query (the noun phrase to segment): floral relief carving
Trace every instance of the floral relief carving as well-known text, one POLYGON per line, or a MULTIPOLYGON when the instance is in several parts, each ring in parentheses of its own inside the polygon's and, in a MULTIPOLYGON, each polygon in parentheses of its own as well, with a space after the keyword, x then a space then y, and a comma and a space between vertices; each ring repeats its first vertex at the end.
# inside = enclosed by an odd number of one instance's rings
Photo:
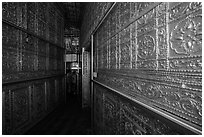
POLYGON ((159 87, 154 84, 150 84, 148 85, 147 83, 145 87, 143 87, 143 93, 144 91, 143 95, 151 99, 156 99, 160 97, 160 93, 157 91, 159 91, 159 87))
POLYGON ((161 3, 161 4, 157 6, 157 16, 159 16, 165 13, 166 13, 166 3, 162 2, 164 3, 161 3))
POLYGON ((172 87, 159 85, 159 89, 160 95, 158 99, 153 101, 153 102, 157 103, 163 108, 167 111, 175 114, 193 123, 198 124, 200 125, 202 116, 201 113, 202 109, 202 97, 197 93, 192 93, 187 90, 180 89, 178 88, 174 88, 172 87))
POLYGON ((131 52, 130 42, 125 43, 121 44, 121 59, 120 64, 121 62, 121 68, 130 68, 130 63, 131 59, 130 50, 131 52))
POLYGON ((134 129, 136 130, 133 129, 134 125, 134 124, 127 122, 125 122, 125 128, 126 132, 128 129, 130 133, 134 135, 142 135, 142 131, 138 130, 140 129, 134 129))
POLYGON ((143 11, 149 7, 149 6, 155 4, 152 2, 139 2, 137 5, 137 11, 139 14, 143 11))
POLYGON ((157 67, 157 65, 156 60, 152 60, 154 61, 138 61, 137 64, 137 68, 140 69, 156 69, 157 67))
POLYGON ((181 3, 173 7, 170 11, 169 19, 172 20, 178 18, 180 16, 182 16, 187 8, 188 3, 182 3, 184 4, 181 3))
POLYGON ((153 30, 154 30, 155 25, 155 21, 153 19, 153 21, 146 24, 142 27, 137 30, 137 35, 139 36, 147 32, 149 32, 153 30))
POLYGON ((158 58, 166 58, 167 54, 167 42, 166 37, 167 39, 166 34, 167 36, 166 31, 166 29, 162 27, 160 28, 158 28, 158 33, 157 31, 158 35, 158 51, 157 55, 158 53, 158 58))
POLYGON ((182 109, 189 113, 194 113, 195 111, 198 115, 202 116, 201 107, 197 106, 197 101, 196 101, 192 99, 183 99, 180 101, 181 107, 182 109))
POLYGON ((201 21, 202 17, 201 15, 196 15, 198 16, 192 17, 190 16, 183 20, 182 20, 179 22, 177 24, 171 32, 170 35, 171 48, 176 54, 185 55, 189 55, 200 54, 202 45, 202 25, 201 21))
POLYGON ((166 124, 162 122, 159 118, 151 115, 150 117, 150 113, 138 107, 130 105, 131 104, 125 103, 121 101, 121 106, 122 122, 121 124, 124 129, 124 133, 122 134, 133 134, 138 135, 145 134, 143 135, 161 134, 179 134, 179 132, 175 130, 174 130, 166 124))
POLYGON ((148 128, 143 122, 143 121, 136 116, 134 114, 131 109, 133 108, 129 108, 127 105, 123 104, 121 105, 121 109, 120 111, 122 119, 121 120, 121 126, 123 133, 121 134, 130 135, 136 135, 149 134, 144 130, 148 128))
POLYGON ((103 99, 104 105, 104 117, 105 123, 104 121, 105 127, 105 134, 116 134, 117 132, 117 127, 116 129, 117 123, 116 118, 117 120, 116 114, 117 114, 116 110, 117 106, 116 108, 117 103, 116 105, 117 102, 116 101, 111 94, 104 94, 104 101, 103 99))
POLYGON ((127 135, 140 135, 144 134, 142 130, 144 130, 143 128, 141 131, 141 127, 136 127, 138 126, 136 122, 134 122, 134 119, 129 120, 131 119, 127 116, 127 113, 126 115, 124 111, 123 114, 124 112, 124 117, 126 117, 122 120, 124 120, 124 132, 125 130, 124 134, 127 135))
POLYGON ((158 63, 158 69, 167 69, 167 61, 165 60, 159 60, 158 63))
POLYGON ((186 2, 182 2, 184 3, 181 3, 175 6, 171 9, 170 8, 169 14, 170 12, 169 17, 169 19, 172 20, 178 19, 180 17, 184 16, 193 12, 193 11, 200 10, 202 7, 202 3, 200 2, 190 2, 192 3, 186 2))
POLYGON ((202 59, 198 58, 200 59, 192 58, 194 59, 178 59, 170 60, 169 63, 170 61, 169 65, 171 69, 177 69, 182 70, 180 69, 185 70, 202 70, 202 59))
POLYGON ((144 35, 143 37, 138 40, 138 56, 143 59, 147 59, 148 57, 152 56, 155 51, 155 42, 154 38, 150 35, 144 35))
POLYGON ((157 23, 159 27, 162 26, 166 25, 166 14, 161 15, 159 18, 158 16, 157 23))
POLYGON ((203 8, 202 7, 202 3, 200 2, 191 2, 188 7, 188 10, 192 11, 195 10, 203 8))
POLYGON ((143 26, 143 25, 148 23, 149 22, 153 22, 156 20, 154 18, 156 14, 155 9, 154 9, 150 11, 137 20, 138 29, 139 28, 143 26))

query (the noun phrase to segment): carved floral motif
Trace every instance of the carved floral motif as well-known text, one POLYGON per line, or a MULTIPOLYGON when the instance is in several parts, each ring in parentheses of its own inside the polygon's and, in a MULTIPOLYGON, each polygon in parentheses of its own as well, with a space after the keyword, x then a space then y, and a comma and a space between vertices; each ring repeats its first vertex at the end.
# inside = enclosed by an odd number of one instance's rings
POLYGON ((139 2, 137 5, 137 11, 139 15, 142 11, 146 10, 149 6, 150 6, 154 4, 153 2, 139 2))
POLYGON ((201 95, 198 94, 200 93, 193 93, 187 90, 165 86, 161 86, 160 84, 159 88, 160 96, 161 97, 158 101, 154 100, 154 102, 158 103, 161 107, 165 108, 166 111, 172 112, 179 116, 183 118, 199 125, 201 125, 202 113, 202 99, 201 95))
POLYGON ((157 29, 159 30, 157 31, 158 35, 158 51, 157 55, 158 53, 158 58, 161 59, 162 58, 166 58, 167 56, 167 39, 166 41, 167 35, 166 28, 162 27, 157 29))
POLYGON ((200 15, 199 15, 192 17, 190 16, 183 20, 179 21, 170 34, 171 48, 176 54, 187 55, 201 54, 202 40, 202 26, 201 22, 202 16, 200 15))
POLYGON ((165 2, 161 3, 161 4, 157 6, 157 16, 159 16, 165 13, 166 13, 166 8, 167 10, 166 5, 168 3, 163 3, 165 2))
POLYGON ((131 54, 130 50, 131 52, 130 42, 125 43, 121 44, 120 48, 121 48, 120 52, 121 56, 120 60, 121 68, 125 68, 129 69, 131 66, 130 65, 131 61, 130 63, 131 59, 130 61, 131 57, 130 54, 131 54))
POLYGON ((172 20, 174 20, 180 17, 185 16, 188 14, 194 12, 192 11, 198 10, 202 8, 202 3, 200 2, 190 2, 192 3, 187 2, 183 2, 183 3, 178 4, 174 6, 174 7, 170 9, 169 14, 170 12, 169 17, 169 19, 172 20))
POLYGON ((108 94, 105 94, 104 101, 104 119, 105 123, 104 121, 105 127, 105 134, 116 134, 117 132, 117 125, 116 118, 117 120, 116 113, 117 113, 116 110, 116 103, 114 99, 110 99, 113 97, 108 94))
POLYGON ((138 26, 137 27, 139 28, 143 26, 145 24, 150 23, 148 22, 153 22, 156 20, 154 18, 156 14, 155 9, 152 10, 145 14, 140 18, 137 20, 137 24, 138 26))
POLYGON ((159 60, 158 63, 158 69, 164 70, 167 69, 167 61, 165 60, 159 60))
POLYGON ((202 59, 198 58, 190 58, 188 59, 174 59, 170 60, 169 65, 171 69, 187 70, 202 70, 202 59))
POLYGON ((136 27, 136 22, 132 24, 131 27, 131 38, 132 52, 132 68, 135 69, 136 67, 137 53, 136 54, 137 50, 136 52, 137 48, 136 39, 137 32, 136 27))
POLYGON ((121 104, 122 122, 122 130, 124 127, 124 134, 135 134, 139 135, 144 134, 144 135, 161 134, 179 134, 179 132, 175 130, 171 129, 173 128, 163 122, 157 117, 150 115, 149 112, 147 112, 139 107, 134 106, 129 104, 122 101, 121 102, 122 106, 121 104))
POLYGON ((150 35, 145 35, 139 39, 138 42, 138 56, 143 59, 147 59, 147 58, 152 56, 155 51, 155 42, 154 38, 150 35))
POLYGON ((122 121, 125 121, 123 122, 122 122, 121 126, 125 129, 123 129, 123 134, 128 135, 140 135, 145 134, 144 131, 144 129, 138 125, 140 121, 140 123, 142 122, 137 119, 138 120, 134 120, 137 118, 131 118, 131 116, 129 116, 134 114, 128 114, 130 113, 126 110, 122 109, 121 111, 122 115, 122 121))
POLYGON ((138 61, 137 64, 137 68, 140 69, 151 69, 155 70, 157 67, 157 65, 156 60, 152 60, 154 61, 151 60, 149 61, 138 61))
POLYGON ((143 34, 151 31, 154 30, 155 26, 155 21, 154 20, 144 25, 143 27, 139 28, 138 27, 137 34, 139 36, 143 34))

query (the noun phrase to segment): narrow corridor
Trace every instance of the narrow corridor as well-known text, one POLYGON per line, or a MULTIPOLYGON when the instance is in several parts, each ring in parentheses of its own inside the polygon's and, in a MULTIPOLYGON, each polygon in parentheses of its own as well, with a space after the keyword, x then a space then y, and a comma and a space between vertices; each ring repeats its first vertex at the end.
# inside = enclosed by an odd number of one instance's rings
POLYGON ((46 117, 40 122, 32 128, 25 134, 30 135, 88 135, 92 134, 90 118, 90 110, 91 109, 87 108, 82 109, 79 102, 75 101, 77 100, 76 96, 70 96, 69 100, 66 105, 61 106, 56 109, 46 117))
POLYGON ((119 135, 187 135, 202 134, 202 27, 202 2, 97 2, 67 2, 2 2, 2 101, 2 135, 119 135))

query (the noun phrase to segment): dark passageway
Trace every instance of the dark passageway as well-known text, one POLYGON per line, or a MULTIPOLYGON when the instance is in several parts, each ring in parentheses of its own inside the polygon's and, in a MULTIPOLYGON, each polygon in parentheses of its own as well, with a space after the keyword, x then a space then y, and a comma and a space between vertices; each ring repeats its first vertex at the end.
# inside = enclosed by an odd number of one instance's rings
POLYGON ((40 122, 37 124, 27 132, 25 133, 28 135, 88 135, 93 134, 93 131, 91 129, 91 121, 90 108, 81 109, 81 104, 77 101, 77 97, 72 95, 72 97, 70 94, 70 97, 66 104, 59 107, 52 112, 40 122))
POLYGON ((131 135, 193 135, 202 134, 202 2, 196 2, 74 2, 2 2, 2 127, 2 135, 9 135, 131 135))

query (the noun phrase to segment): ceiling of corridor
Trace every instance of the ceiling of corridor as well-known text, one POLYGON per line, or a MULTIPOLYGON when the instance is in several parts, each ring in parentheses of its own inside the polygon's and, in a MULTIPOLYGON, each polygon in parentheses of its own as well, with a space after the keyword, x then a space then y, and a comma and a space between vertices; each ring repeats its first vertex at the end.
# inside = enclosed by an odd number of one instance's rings
POLYGON ((73 28, 80 29, 80 25, 81 11, 80 13, 81 9, 81 7, 85 4, 78 2, 61 2, 57 3, 58 5, 59 6, 60 6, 64 13, 65 21, 65 27, 68 28, 73 28))

